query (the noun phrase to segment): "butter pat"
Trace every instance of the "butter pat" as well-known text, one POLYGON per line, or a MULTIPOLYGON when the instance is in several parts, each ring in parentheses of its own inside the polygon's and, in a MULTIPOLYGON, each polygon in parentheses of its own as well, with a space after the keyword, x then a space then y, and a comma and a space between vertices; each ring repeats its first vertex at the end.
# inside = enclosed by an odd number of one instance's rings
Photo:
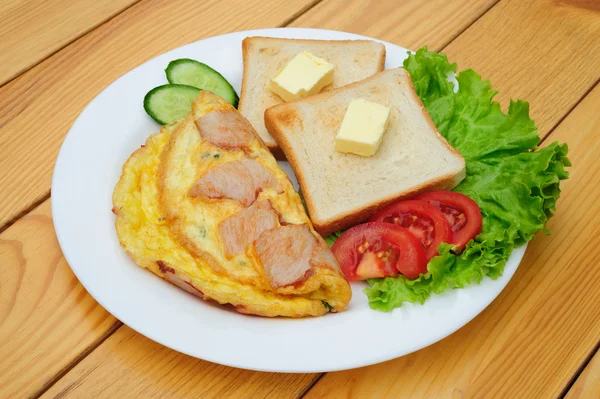
POLYGON ((346 153, 352 153, 363 156, 371 156, 375 154, 382 140, 388 121, 390 113, 390 108, 379 104, 361 99, 355 99, 350 102, 338 133, 335 140, 335 151, 346 153))
POLYGON ((305 51, 298 54, 292 59, 271 78, 270 85, 270 90, 287 102, 297 101, 301 99, 318 93, 326 86, 333 82, 334 65, 305 51))

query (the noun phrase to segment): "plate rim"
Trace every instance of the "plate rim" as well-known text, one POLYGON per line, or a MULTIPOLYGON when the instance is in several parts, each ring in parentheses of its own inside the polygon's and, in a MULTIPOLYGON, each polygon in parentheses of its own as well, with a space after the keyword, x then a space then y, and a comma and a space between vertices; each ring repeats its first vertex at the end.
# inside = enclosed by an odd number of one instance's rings
MULTIPOLYGON (((463 318, 451 328, 442 331, 423 344, 418 344, 401 351, 395 351, 391 350, 386 354, 371 357, 366 361, 362 358, 358 357, 337 367, 296 367, 289 362, 287 367, 255 367, 245 362, 219 359, 212 356, 201 356, 187 349, 184 344, 167 342, 153 331, 149 331, 125 322, 126 317, 121 318, 122 310, 108 307, 100 294, 96 296, 94 287, 82 278, 81 271, 72 266, 72 258, 66 249, 68 244, 60 225, 61 217, 57 202, 51 200, 52 216, 54 228, 62 253, 69 266, 84 288, 106 311, 138 333, 164 346, 193 357, 223 365, 257 371, 270 372, 299 373, 339 371, 376 364, 401 357, 431 345, 449 336, 466 325, 492 303, 496 300, 509 283, 522 260, 527 247, 527 243, 520 247, 513 250, 511 257, 518 257, 517 263, 514 269, 504 271, 504 276, 508 278, 498 293, 487 303, 481 302, 473 314, 463 318)), ((86 111, 99 96, 116 83, 143 65, 151 62, 167 53, 208 40, 230 36, 254 36, 259 35, 266 36, 300 36, 304 32, 326 35, 332 32, 349 36, 349 39, 362 39, 373 40, 389 46, 404 48, 393 43, 362 35, 334 30, 311 28, 266 28, 232 32, 220 35, 208 37, 166 51, 137 65, 117 78, 101 90, 81 111, 69 129, 63 141, 54 166, 51 189, 52 194, 59 191, 59 179, 61 175, 59 169, 63 165, 66 154, 66 144, 72 132, 86 111)))

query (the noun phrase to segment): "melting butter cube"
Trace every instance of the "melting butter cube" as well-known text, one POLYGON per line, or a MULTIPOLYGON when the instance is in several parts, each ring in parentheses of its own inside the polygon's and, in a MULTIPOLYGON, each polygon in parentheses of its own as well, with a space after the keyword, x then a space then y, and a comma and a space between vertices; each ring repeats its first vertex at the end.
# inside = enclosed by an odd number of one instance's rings
POLYGON ((305 51, 299 53, 293 58, 271 78, 270 85, 270 90, 287 102, 297 101, 301 99, 318 93, 326 86, 333 82, 334 65, 321 58, 315 56, 305 51))
POLYGON ((350 103, 346 112, 339 131, 336 137, 334 149, 339 152, 346 153, 351 153, 363 156, 371 156, 375 154, 382 140, 383 134, 386 128, 390 113, 390 108, 379 104, 361 99, 353 99, 350 103))

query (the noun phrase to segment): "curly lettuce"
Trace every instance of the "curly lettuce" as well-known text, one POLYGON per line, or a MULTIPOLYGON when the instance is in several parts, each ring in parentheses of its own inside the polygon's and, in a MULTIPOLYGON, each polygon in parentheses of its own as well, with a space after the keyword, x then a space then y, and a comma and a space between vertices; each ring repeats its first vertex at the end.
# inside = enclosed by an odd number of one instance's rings
MULTIPOLYGON (((404 67, 411 75, 415 89, 440 132, 463 156, 466 162, 466 178, 455 190, 475 199, 481 210, 483 221, 481 234, 467 244, 466 249, 459 255, 452 253, 450 244, 440 244, 439 255, 429 262, 427 273, 412 281, 403 277, 367 280, 370 286, 365 289, 371 308, 382 311, 390 311, 406 302, 424 302, 431 294, 480 282, 486 276, 496 279, 500 276, 513 249, 532 239, 537 232, 546 231, 545 226, 555 209, 556 202, 560 195, 560 181, 569 177, 565 168, 571 165, 567 156, 567 145, 554 142, 543 149, 537 149, 539 138, 534 121, 529 116, 529 103, 522 101, 511 101, 508 112, 504 113, 493 99, 497 92, 492 90, 490 81, 483 81, 480 75, 469 69, 457 73, 458 91, 448 77, 457 72, 457 65, 449 62, 444 54, 431 52, 424 46, 405 60, 404 67)), ((328 241, 336 241, 332 236, 328 241)))
POLYGON ((455 190, 473 198, 481 208, 483 218, 482 231, 476 238, 468 243, 465 250, 458 256, 451 252, 452 246, 448 244, 440 244, 439 255, 428 263, 428 273, 412 281, 403 277, 369 280, 370 287, 365 289, 371 308, 383 311, 389 311, 405 302, 424 302, 432 292, 439 293, 452 288, 461 288, 472 283, 479 283, 486 275, 494 279, 502 275, 506 263, 513 249, 532 239, 537 232, 545 229, 545 224, 552 215, 560 192, 559 181, 568 177, 565 167, 570 165, 567 155, 567 144, 553 143, 537 152, 523 152, 519 154, 467 162, 467 177, 455 190))

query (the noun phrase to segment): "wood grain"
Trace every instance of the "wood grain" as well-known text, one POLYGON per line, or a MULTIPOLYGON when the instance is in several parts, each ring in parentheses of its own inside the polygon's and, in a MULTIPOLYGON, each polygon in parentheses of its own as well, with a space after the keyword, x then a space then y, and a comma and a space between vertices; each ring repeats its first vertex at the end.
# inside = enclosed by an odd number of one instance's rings
MULTIPOLYGON (((83 391, 76 387, 68 388, 74 384, 80 386, 79 378, 91 371, 100 362, 114 352, 116 348, 123 348, 135 342, 137 346, 133 346, 135 350, 125 355, 129 360, 133 356, 140 356, 135 359, 147 359, 125 364, 130 372, 123 374, 121 368, 112 366, 99 371, 107 376, 101 382, 108 385, 116 378, 112 373, 117 373, 122 376, 127 375, 120 382, 118 394, 129 393, 133 395, 138 392, 166 396, 165 381, 183 381, 176 387, 177 395, 182 396, 189 396, 190 389, 194 389, 194 394, 203 393, 200 389, 206 384, 206 380, 199 381, 195 384, 186 384, 186 381, 197 379, 206 374, 211 379, 218 378, 214 375, 225 375, 230 377, 220 379, 215 383, 208 384, 210 389, 205 394, 209 396, 219 396, 224 393, 236 396, 253 397, 244 395, 245 392, 255 392, 262 396, 275 386, 270 396, 276 397, 297 396, 307 384, 311 382, 315 375, 289 376, 274 376, 269 374, 242 372, 191 359, 155 344, 138 335, 134 335, 131 330, 125 329, 126 333, 121 331, 102 344, 93 354, 104 353, 104 357, 91 357, 71 372, 48 393, 49 396, 61 392, 71 393, 71 389, 77 390, 72 396, 84 395, 83 391), (148 371, 148 367, 157 362, 157 356, 161 359, 176 359, 165 363, 159 363, 164 370, 148 371), (136 378, 141 374, 147 373, 159 373, 162 382, 155 384, 155 376, 142 379, 136 378), (171 363, 181 364, 181 367, 170 368, 171 363), (237 381, 243 381, 244 385, 236 387, 237 381), (231 383, 234 388, 227 388, 231 383), (125 338, 122 334, 126 334, 129 338, 125 338), (205 374, 204 369, 208 370, 205 374)), ((50 64, 34 69, 38 76, 49 76, 53 78, 57 73, 50 64)), ((48 101, 52 101, 50 97, 38 105, 37 102, 41 100, 32 97, 28 100, 34 101, 34 105, 24 105, 23 113, 29 114, 32 107, 39 110, 48 101)), ((83 66, 77 66, 71 71, 81 78, 84 73, 97 74, 98 70, 83 66)), ((54 126, 61 126, 68 129, 68 124, 52 117, 52 113, 48 111, 46 120, 54 126)), ((56 78, 65 85, 74 83, 67 77, 61 76, 56 78)), ((26 73, 23 77, 25 83, 30 79, 34 79, 37 75, 26 73)), ((68 108, 74 109, 78 103, 66 101, 68 108)), ((422 32, 429 32, 430 27, 423 25, 422 32)), ((23 97, 15 96, 13 101, 18 102, 23 97)), ((47 151, 47 148, 36 148, 36 151, 47 151)), ((21 120, 19 125, 23 127, 26 121, 21 120)), ((78 51, 69 53, 73 58, 78 51)), ((56 55, 62 59, 62 52, 56 55)), ((109 80, 102 75, 100 79, 109 80)), ((425 12, 420 18, 426 18, 425 12)), ((62 62, 69 64, 66 58, 62 62)), ((117 392, 107 388, 109 392, 117 392)), ((57 83, 49 87, 56 87, 57 83)), ((70 51, 70 46, 65 50, 70 51)), ((102 389, 107 387, 102 384, 102 389)))
POLYGON ((62 256, 53 228, 49 200, 42 206, 23 218, 0 235, 0 398, 29 397, 35 395, 75 359, 114 330, 118 322, 90 297, 73 274, 62 256))
POLYGON ((293 22, 290 26, 299 27, 311 27, 344 31, 365 35, 394 43, 410 49, 415 49, 427 44, 431 50, 439 50, 495 4, 499 0, 462 0, 454 1, 440 0, 418 1, 376 0, 328 0, 319 4, 293 22))
POLYGON ((566 394, 565 399, 595 399, 600 398, 600 352, 597 352, 583 371, 579 376, 572 387, 566 394))
POLYGON ((78 114, 99 92, 124 73, 153 57, 187 43, 226 32, 280 25, 312 4, 312 0, 293 0, 282 2, 275 0, 239 0, 224 2, 217 0, 198 1, 194 0, 179 0, 171 1, 143 0, 7 84, 0 89, 0 170, 12 172, 0 174, 0 186, 4 192, 0 199, 0 227, 45 197, 49 192, 53 165, 62 140, 78 114))
MULTIPOLYGON (((551 136, 569 142, 576 167, 559 204, 559 212, 550 225, 555 234, 536 238, 510 286, 482 315, 446 340, 409 356, 377 366, 326 375, 306 397, 556 397, 598 339, 600 326, 600 310, 590 305, 600 300, 599 271, 590 262, 598 257, 598 220, 589 218, 600 210, 594 201, 600 193, 597 161, 599 121, 600 91, 596 88, 551 136), (585 269, 586 279, 578 278, 585 269)), ((158 2, 145 0, 138 4, 0 89, 0 168, 12 173, 0 175, 0 226, 47 193, 52 165, 61 139, 83 106, 120 74, 155 55, 192 40, 226 31, 277 24, 288 20, 294 5, 300 13, 308 2, 294 1, 281 6, 252 1, 230 9, 231 19, 216 18, 217 2, 204 2, 192 17, 187 11, 196 1, 158 2), (61 106, 58 119, 55 103, 61 106), (184 23, 186 29, 174 29, 184 23), (153 40, 140 37, 149 34, 153 40)), ((501 7, 504 11, 488 21, 487 14, 448 47, 461 67, 473 66, 504 90, 521 90, 524 98, 533 101, 534 116, 543 115, 541 133, 545 135, 591 86, 598 75, 597 44, 590 41, 599 32, 593 7, 581 6, 586 1, 522 2, 501 0, 488 14, 501 7), (496 54, 509 54, 511 63, 491 60, 496 54), (494 42, 484 27, 490 27, 501 41, 494 42), (551 17, 547 22, 529 20, 551 17), (544 64, 543 53, 552 55, 544 64), (524 38, 536 44, 526 47, 524 38), (574 77, 562 71, 571 68, 574 77)), ((107 396, 210 397, 295 397, 312 381, 313 375, 276 375, 247 372, 199 361, 166 349, 123 327, 62 378, 45 396, 89 397, 108 392, 107 396)), ((19 389, 19 396, 38 390, 25 385, 42 386, 87 346, 78 343, 99 336, 94 333, 83 337, 62 332, 61 322, 76 328, 67 314, 50 329, 43 325, 54 316, 38 298, 46 298, 39 287, 21 295, 22 316, 43 310, 32 324, 22 322, 23 336, 4 326, 5 306, 15 307, 20 298, 4 288, 19 285, 19 281, 36 281, 50 266, 23 280, 18 267, 19 248, 0 242, 0 300, 0 398, 19 389), (39 341, 56 343, 38 349, 26 340, 35 335, 39 341), (29 350, 4 345, 9 341, 26 344, 29 350), (55 351, 70 345, 79 348, 66 354, 55 351), (37 360, 51 370, 37 368, 37 360), (2 391, 9 380, 11 391, 2 391)), ((57 244, 41 245, 55 235, 52 230, 22 227, 32 222, 24 218, 1 235, 13 234, 10 243, 30 236, 22 246, 40 251, 35 259, 49 260, 58 250, 57 244)), ((420 46, 419 37, 437 27, 422 23, 423 33, 399 33, 408 19, 398 18, 398 27, 387 21, 382 40, 411 34, 415 44, 398 42, 409 47, 420 46)), ((354 15, 358 23, 339 18, 340 28, 365 33, 377 20, 361 17, 368 9, 354 15)), ((313 11, 330 3, 325 0, 295 22, 304 26, 319 24, 313 11)), ((454 36, 441 29, 444 39, 428 38, 439 47, 454 36)), ((53 280, 67 281, 71 270, 54 272, 53 280)), ((50 309, 54 312, 72 303, 65 299, 50 309)), ((54 299, 69 294, 65 287, 51 295, 54 299)), ((94 317, 88 315, 77 323, 94 324, 94 317)), ((49 219, 48 203, 43 204, 44 216, 49 219)), ((434 9, 423 20, 434 18, 434 9)), ((84 291, 82 302, 91 301, 84 291)), ((467 25, 458 23, 457 33, 467 25)))
POLYGON ((138 0, 81 0, 77 1, 61 0, 40 1, 32 0, 3 0, 0 4, 0 72, 0 86, 69 43, 120 12, 138 0))
POLYGON ((330 0, 319 4, 296 20, 291 26, 330 28, 368 35, 415 49, 423 45, 437 51, 443 48, 451 60, 457 62, 460 69, 473 68, 485 78, 491 79, 494 87, 501 93, 496 98, 506 107, 510 98, 522 98, 532 103, 532 114, 541 131, 548 132, 600 78, 600 2, 591 0, 554 0, 448 1, 406 2, 369 0, 330 0), (467 27, 456 39, 453 38, 467 27))
POLYGON ((429 347, 405 357, 370 367, 325 375, 305 397, 310 399, 330 397, 367 398, 374 397, 449 398, 544 398, 557 397, 597 343, 600 332, 600 270, 597 266, 600 253, 600 163, 597 156, 600 146, 597 136, 600 131, 600 85, 558 126, 548 139, 567 142, 570 148, 569 155, 574 165, 570 179, 564 182, 557 213, 548 226, 552 231, 551 236, 539 235, 531 242, 524 259, 510 283, 497 299, 480 315, 453 335, 429 347))
MULTIPOLYGON (((15 204, 11 184, 4 184, 7 176, 20 174, 28 204, 16 206, 21 210, 47 193, 53 159, 63 136, 77 114, 101 89, 127 70, 151 57, 184 43, 222 32, 284 23, 295 12, 299 12, 309 5, 308 1, 295 0, 287 3, 285 7, 261 1, 235 3, 225 18, 221 17, 223 2, 206 2, 192 15, 188 10, 197 8, 197 2, 189 1, 167 2, 146 1, 139 3, 48 59, 0 89, 0 152, 4 161, 19 145, 25 145, 22 162, 29 167, 27 171, 7 165, 0 177, 2 187, 0 227, 7 220, 5 210, 15 204), (39 172, 47 175, 47 184, 41 188, 30 186, 39 172), (38 151, 47 154, 45 161, 34 154, 38 151)), ((45 201, 42 206, 20 220, 0 235, 0 374, 0 397, 35 396, 121 325, 94 301, 78 282, 62 256, 50 218, 50 201, 45 201)))
POLYGON ((497 98, 506 107, 510 98, 526 99, 531 105, 531 113, 541 132, 547 132, 558 123, 568 110, 572 108, 600 78, 600 3, 595 2, 596 8, 584 7, 584 1, 529 0, 502 0, 480 19, 444 49, 450 59, 458 63, 459 69, 472 68, 486 78, 491 79, 494 88, 499 91, 497 98))
POLYGON ((222 366, 190 357, 171 350, 156 343, 126 327, 122 327, 42 396, 42 398, 61 398, 65 397, 86 398, 115 398, 119 397, 162 398, 271 398, 276 399, 297 398, 317 375, 313 374, 281 374, 256 372, 222 366))
MULTIPOLYGON (((547 291, 540 302, 541 288, 534 279, 537 271, 550 267, 539 260, 558 244, 555 236, 539 237, 529 250, 524 264, 512 285, 482 316, 443 342, 404 358, 378 366, 348 372, 327 374, 309 393, 308 397, 399 397, 492 397, 494 393, 501 397, 550 397, 559 393, 596 342, 598 335, 598 313, 585 316, 580 312, 561 319, 553 309, 542 313, 544 301, 549 300, 547 291), (569 347, 557 348, 551 330, 544 330, 545 340, 538 343, 536 329, 550 320, 564 329, 558 337, 568 343, 569 347), (523 337, 525 344, 511 344, 512 335, 520 337, 528 329, 531 335, 523 337), (515 304, 521 293, 528 306, 515 304), (579 330, 562 325, 577 322, 579 330), (527 299, 533 289, 540 295, 527 299), (538 373, 539 361, 544 361, 542 371, 538 373), (532 262, 534 271, 524 272, 532 262), (573 336, 581 337, 582 341, 574 343, 573 336), (528 320, 535 316, 539 319, 533 324, 528 320), (535 376, 530 376, 529 370, 536 370, 535 376), (514 365, 514 358, 518 359, 521 365, 514 365)), ((600 47, 597 39, 600 35, 600 20, 597 7, 583 6, 581 2, 539 0, 535 1, 502 0, 444 49, 452 61, 457 61, 460 68, 472 67, 494 83, 494 87, 500 91, 499 100, 506 106, 509 97, 529 99, 542 136, 546 135, 595 83, 600 76, 600 47)), ((599 105, 597 90, 595 99, 587 101, 584 111, 579 110, 560 130, 560 137, 571 140, 572 128, 587 129, 586 143, 581 143, 575 161, 578 166, 586 156, 587 179, 593 179, 591 170, 598 171, 598 163, 583 152, 589 150, 593 155, 594 136, 591 132, 597 129, 596 109, 599 105), (577 121, 578 117, 589 117, 586 112, 595 118, 586 125, 577 121)), ((336 12, 351 19, 338 18, 339 26, 355 26, 354 31, 360 34, 374 28, 368 23, 370 8, 352 15, 341 5, 336 12)), ((570 261, 578 254, 564 232, 560 237, 565 240, 561 248, 566 254, 554 253, 553 262, 568 263, 571 268, 590 266, 590 259, 580 254, 575 265, 570 261)), ((571 206, 564 197, 558 208, 561 212, 550 226, 561 225, 561 215, 576 211, 580 220, 583 216, 577 194, 571 194, 571 206)), ((296 22, 309 26, 320 22, 318 13, 309 12, 296 22)), ((561 286, 546 277, 543 287, 562 297, 561 286)), ((578 237, 588 244, 598 232, 589 226, 578 237)), ((597 184, 587 195, 597 199, 599 194, 597 184)), ((390 40, 392 32, 382 32, 382 39, 390 40)), ((329 10, 329 15, 334 17, 336 10, 329 10)), ((575 229, 571 222, 566 231, 575 229)), ((587 246, 579 242, 578 250, 587 246)), ((587 289, 597 292, 598 286, 587 289)), ((589 298, 588 305, 598 298, 589 298)), ((573 180, 564 186, 574 186, 573 180)))

